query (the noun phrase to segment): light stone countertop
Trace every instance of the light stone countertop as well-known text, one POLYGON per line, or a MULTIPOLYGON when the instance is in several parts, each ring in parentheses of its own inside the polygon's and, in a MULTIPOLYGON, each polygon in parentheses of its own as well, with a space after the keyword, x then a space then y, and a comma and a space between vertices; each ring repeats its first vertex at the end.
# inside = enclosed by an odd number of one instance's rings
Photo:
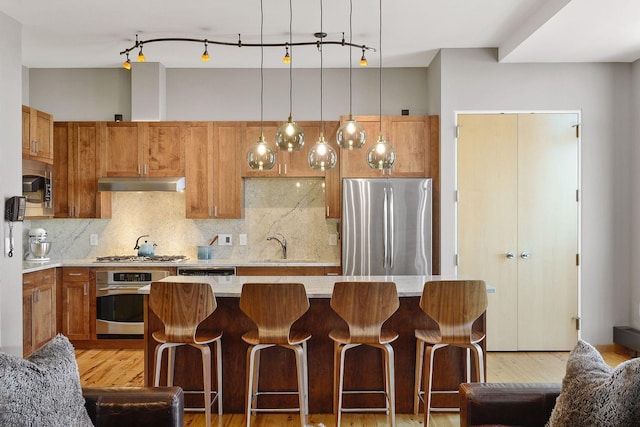
POLYGON ((39 262, 23 261, 23 274, 51 268, 62 267, 114 267, 118 268, 137 267, 229 267, 280 267, 284 266, 291 267, 338 267, 340 262, 324 261, 298 260, 294 259, 280 260, 252 260, 230 259, 222 259, 200 260, 190 258, 180 262, 97 262, 93 259, 63 260, 37 261, 39 262))
MULTIPOLYGON (((434 280, 451 280, 462 279, 462 277, 433 275, 425 276, 391 275, 389 276, 171 276, 161 280, 167 282, 203 282, 211 285, 217 297, 239 297, 244 283, 304 283, 309 298, 331 298, 334 283, 344 281, 395 281, 399 297, 414 297, 421 296, 425 281, 434 280)), ((141 288, 139 292, 147 295, 150 291, 150 285, 141 288)), ((495 293, 495 288, 487 286, 487 293, 495 293)))

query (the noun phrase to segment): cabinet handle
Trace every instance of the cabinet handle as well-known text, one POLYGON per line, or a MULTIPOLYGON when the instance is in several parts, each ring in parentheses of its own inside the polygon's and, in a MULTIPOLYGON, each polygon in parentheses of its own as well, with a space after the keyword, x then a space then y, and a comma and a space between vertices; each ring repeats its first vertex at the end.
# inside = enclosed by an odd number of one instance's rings
POLYGON ((137 171, 138 175, 141 175, 141 166, 139 163, 137 166, 137 171))
POLYGON ((34 140, 34 153, 36 153, 37 155, 38 151, 38 141, 36 140, 34 140))
POLYGON ((217 217, 218 215, 218 213, 217 206, 214 206, 214 217, 217 217))
POLYGON ((83 274, 81 273, 68 273, 69 276, 80 276, 83 274))
POLYGON ((326 217, 329 217, 330 213, 330 206, 327 205, 326 208, 326 217))
POLYGON ((531 256, 530 255, 528 252, 524 251, 523 251, 520 256, 521 256, 522 259, 527 259, 531 256))
POLYGON ((278 174, 281 174, 281 164, 278 164, 278 174))
POLYGON ((39 289, 35 289, 33 295, 33 300, 35 303, 39 302, 40 298, 40 293, 39 289))
POLYGON ((148 174, 148 164, 144 164, 144 176, 147 176, 148 174))
POLYGON ((31 281, 27 280, 28 281, 23 281, 23 285, 26 285, 31 284, 31 281))
POLYGON ((513 259, 515 256, 513 252, 510 251, 505 254, 505 255, 507 259, 513 259))
POLYGON ((287 164, 284 164, 284 174, 287 175, 287 164))
POLYGON ((88 294, 88 283, 84 283, 83 289, 84 291, 84 295, 87 296, 88 294))

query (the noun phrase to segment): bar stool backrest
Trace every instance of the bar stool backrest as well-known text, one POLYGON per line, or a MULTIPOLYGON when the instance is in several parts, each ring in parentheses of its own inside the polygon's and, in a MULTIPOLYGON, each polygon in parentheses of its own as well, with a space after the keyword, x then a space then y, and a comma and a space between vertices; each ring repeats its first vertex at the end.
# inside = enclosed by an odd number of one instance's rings
POLYGON ((399 301, 395 282, 336 282, 334 286, 330 305, 335 312, 346 321, 349 329, 350 340, 355 343, 380 343, 381 329, 384 322, 391 317, 399 307, 399 301))
POLYGON ((240 300, 240 309, 257 325, 259 339, 261 343, 288 344, 293 323, 305 314, 310 307, 305 287, 302 283, 245 283, 242 288, 240 300))
POLYGON ((422 310, 438 324, 443 343, 457 344, 471 343, 473 323, 486 311, 488 303, 485 282, 480 280, 446 280, 442 281, 429 281, 425 283, 420 303, 422 310))
POLYGON ((149 298, 149 305, 151 309, 160 319, 164 325, 167 341, 175 343, 194 343, 196 331, 199 325, 216 310, 217 304, 211 285, 203 283, 155 282, 152 282, 149 298))

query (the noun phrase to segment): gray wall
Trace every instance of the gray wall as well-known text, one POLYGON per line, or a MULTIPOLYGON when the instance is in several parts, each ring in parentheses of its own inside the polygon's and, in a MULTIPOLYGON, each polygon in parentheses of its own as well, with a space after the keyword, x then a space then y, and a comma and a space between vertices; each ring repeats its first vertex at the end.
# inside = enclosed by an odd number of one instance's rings
POLYGON ((627 64, 499 64, 496 49, 445 49, 441 51, 442 100, 441 127, 442 273, 449 273, 454 270, 455 236, 455 205, 453 201, 455 178, 455 113, 467 111, 489 111, 580 110, 582 114, 581 142, 582 186, 581 304, 582 320, 582 338, 594 344, 612 343, 612 325, 630 323, 631 243, 631 181, 630 158, 632 143, 630 134, 631 122, 631 66, 627 64))
MULTIPOLYGON (((15 148, 21 146, 21 114, 20 105, 22 100, 21 27, 19 23, 0 12, 0 93, 0 169, 2 173, 0 181, 0 200, 3 210, 5 201, 10 196, 21 195, 21 150, 15 148)), ((22 260, 21 255, 23 223, 15 223, 13 232, 17 251, 13 259, 4 255, 4 242, 9 232, 9 226, 2 215, 1 245, 3 249, 0 259, 0 350, 22 356, 22 260)))
MULTIPOLYGON (((631 195, 632 204, 631 215, 632 220, 631 229, 631 234, 632 244, 630 261, 631 265, 631 309, 632 324, 635 328, 640 329, 640 262, 637 262, 640 258, 640 171, 640 146, 639 142, 640 136, 640 120, 631 120, 632 150, 630 157, 632 174, 631 179, 631 186, 632 190, 631 195)), ((632 67, 632 106, 630 110, 633 118, 637 118, 640 114, 640 61, 636 61, 632 67)))

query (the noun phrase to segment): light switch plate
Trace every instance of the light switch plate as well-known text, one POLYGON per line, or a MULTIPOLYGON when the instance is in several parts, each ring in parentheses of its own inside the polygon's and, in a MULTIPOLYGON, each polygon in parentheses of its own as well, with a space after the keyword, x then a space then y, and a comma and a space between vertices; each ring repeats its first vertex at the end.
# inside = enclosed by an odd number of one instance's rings
POLYGON ((336 246, 337 244, 337 235, 338 234, 333 233, 329 234, 329 245, 332 246, 336 246))
POLYGON ((223 246, 232 246, 232 235, 230 234, 219 234, 218 243, 218 245, 223 246))
POLYGON ((99 239, 98 238, 98 234, 91 234, 90 237, 90 245, 93 246, 98 246, 99 239))
POLYGON ((239 245, 242 246, 246 246, 247 244, 247 234, 239 234, 239 245))

